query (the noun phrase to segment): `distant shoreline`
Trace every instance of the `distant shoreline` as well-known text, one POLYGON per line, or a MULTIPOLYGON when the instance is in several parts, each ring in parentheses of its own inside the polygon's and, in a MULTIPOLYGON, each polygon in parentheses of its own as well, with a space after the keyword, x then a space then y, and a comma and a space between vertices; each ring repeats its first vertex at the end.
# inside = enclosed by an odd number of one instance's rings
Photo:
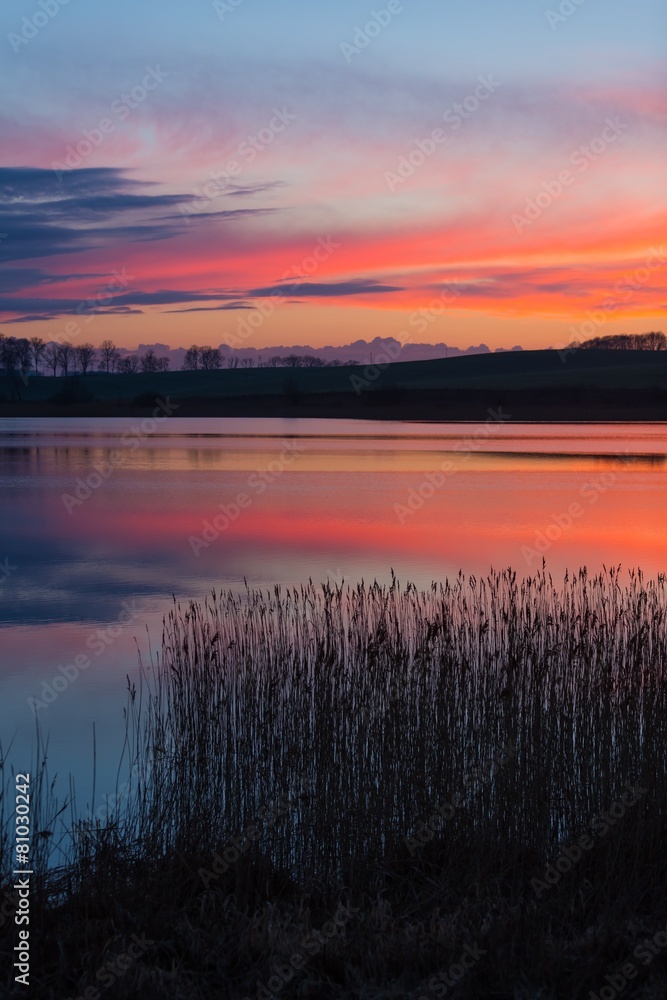
POLYGON ((467 423, 499 419, 509 423, 658 423, 667 421, 667 352, 574 350, 562 356, 556 351, 518 352, 433 361, 396 363, 379 370, 377 366, 312 369, 254 369, 122 375, 98 374, 66 378, 32 377, 25 381, 0 376, 0 417, 146 417, 160 401, 168 399, 179 417, 343 418, 444 423, 467 423))
MULTIPOLYGON (((339 419, 415 423, 437 426, 470 425, 488 420, 488 411, 480 410, 465 416, 452 417, 418 416, 411 412, 385 413, 374 411, 362 414, 347 412, 331 412, 326 408, 309 407, 299 410, 289 408, 241 407, 232 410, 215 406, 208 407, 205 400, 192 406, 190 400, 181 400, 177 416, 196 419, 265 417, 279 419, 339 419)), ((76 418, 82 420, 93 418, 144 418, 151 415, 151 408, 139 406, 128 401, 125 405, 82 404, 67 406, 42 406, 14 404, 0 404, 0 419, 46 418, 56 420, 60 418, 76 418)), ((556 426, 601 424, 623 426, 638 424, 667 424, 665 413, 667 406, 662 404, 659 417, 654 406, 631 410, 624 419, 606 410, 593 411, 587 408, 582 416, 578 410, 570 410, 568 416, 557 419, 545 417, 541 408, 532 417, 529 410, 522 409, 521 417, 506 420, 507 426, 535 425, 556 426)))

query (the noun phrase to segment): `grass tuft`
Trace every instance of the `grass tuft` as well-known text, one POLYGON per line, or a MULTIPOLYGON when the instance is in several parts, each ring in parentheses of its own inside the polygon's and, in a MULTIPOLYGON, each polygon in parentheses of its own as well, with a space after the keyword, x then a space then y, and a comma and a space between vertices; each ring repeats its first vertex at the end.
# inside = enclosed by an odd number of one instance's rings
MULTIPOLYGON (((639 970, 623 996, 667 996, 664 956, 658 955, 645 967, 631 956, 639 943, 667 926, 666 866, 663 857, 667 792, 667 596, 665 576, 650 580, 612 568, 592 577, 583 569, 556 585, 545 570, 522 580, 510 569, 438 583, 423 592, 409 584, 320 586, 214 594, 202 604, 175 605, 165 620, 160 660, 128 694, 126 757, 134 781, 129 799, 106 823, 74 821, 68 863, 55 867, 42 863, 35 913, 40 997, 80 996, 111 958, 130 946, 131 934, 143 934, 154 943, 101 994, 107 997, 250 997, 297 953, 306 963, 274 994, 284 997, 586 997, 631 959, 639 970), (484 953, 465 976, 442 993, 442 978, 468 947, 484 953)), ((7 924, 0 929, 3 957, 12 949, 7 924)))

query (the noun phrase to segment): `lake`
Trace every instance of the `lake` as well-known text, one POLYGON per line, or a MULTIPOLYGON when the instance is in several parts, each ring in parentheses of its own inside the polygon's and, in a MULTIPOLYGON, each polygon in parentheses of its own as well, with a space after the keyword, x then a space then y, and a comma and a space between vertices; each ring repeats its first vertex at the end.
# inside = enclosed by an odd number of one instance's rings
POLYGON ((433 579, 511 566, 522 576, 545 562, 555 578, 585 563, 592 572, 605 565, 639 566, 649 576, 667 567, 667 534, 664 523, 667 464, 667 425, 509 425, 496 413, 483 423, 446 425, 354 421, 172 418, 158 425, 136 419, 0 419, 0 667, 3 689, 1 715, 3 748, 18 771, 32 764, 35 718, 50 739, 49 762, 64 790, 69 772, 75 776, 79 806, 103 814, 105 795, 113 793, 123 727, 126 678, 137 679, 139 654, 147 661, 160 647, 162 617, 175 598, 183 603, 220 588, 269 587, 313 581, 389 580, 393 569, 401 582, 427 586, 433 579), (97 746, 97 791, 91 803, 93 727, 97 746))

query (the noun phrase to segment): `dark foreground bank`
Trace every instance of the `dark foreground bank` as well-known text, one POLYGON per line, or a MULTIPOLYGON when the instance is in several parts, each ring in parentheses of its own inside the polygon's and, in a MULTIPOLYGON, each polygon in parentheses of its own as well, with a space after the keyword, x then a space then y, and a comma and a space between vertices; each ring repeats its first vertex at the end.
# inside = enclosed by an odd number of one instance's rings
MULTIPOLYGON (((0 908, 0 988, 24 997, 187 1000, 202 998, 464 998, 470 1000, 655 998, 667 996, 667 865, 664 854, 667 801, 667 580, 579 573, 556 586, 544 573, 523 581, 507 570, 482 580, 462 577, 424 592, 395 584, 213 595, 206 606, 175 607, 165 626, 161 670, 147 675, 143 691, 129 691, 127 757, 133 786, 128 808, 102 820, 76 822, 68 862, 46 874, 45 856, 62 827, 45 783, 36 798, 36 836, 29 931, 30 986, 16 986, 12 969, 17 895, 6 878, 0 908)), ((9 871, 13 817, 5 812, 2 871, 9 871)))
POLYGON ((667 352, 574 350, 568 352, 540 351, 485 355, 377 366, 312 369, 245 369, 124 375, 95 374, 70 378, 32 377, 25 380, 0 377, 0 416, 143 416, 151 412, 158 399, 168 399, 176 405, 179 416, 341 417, 396 420, 481 421, 500 408, 515 421, 661 421, 667 419, 667 352))

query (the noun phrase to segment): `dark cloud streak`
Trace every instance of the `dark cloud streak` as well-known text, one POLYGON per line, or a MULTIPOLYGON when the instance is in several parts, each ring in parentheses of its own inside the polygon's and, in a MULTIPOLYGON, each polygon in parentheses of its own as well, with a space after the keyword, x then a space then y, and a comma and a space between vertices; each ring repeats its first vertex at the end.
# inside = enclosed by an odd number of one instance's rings
MULTIPOLYGON (((131 243, 171 239, 183 234, 194 219, 228 221, 278 211, 274 208, 246 208, 196 215, 188 210, 192 203, 192 194, 160 194, 151 192, 157 185, 152 182, 134 180, 116 168, 84 168, 63 173, 59 179, 53 170, 28 167, 0 167, 0 232, 6 235, 0 243, 0 262, 45 258, 111 246, 121 241, 131 243), (165 209, 186 208, 182 214, 165 214, 165 209)), ((246 187, 238 186, 229 194, 236 196, 256 194, 271 190, 281 182, 246 187)))

